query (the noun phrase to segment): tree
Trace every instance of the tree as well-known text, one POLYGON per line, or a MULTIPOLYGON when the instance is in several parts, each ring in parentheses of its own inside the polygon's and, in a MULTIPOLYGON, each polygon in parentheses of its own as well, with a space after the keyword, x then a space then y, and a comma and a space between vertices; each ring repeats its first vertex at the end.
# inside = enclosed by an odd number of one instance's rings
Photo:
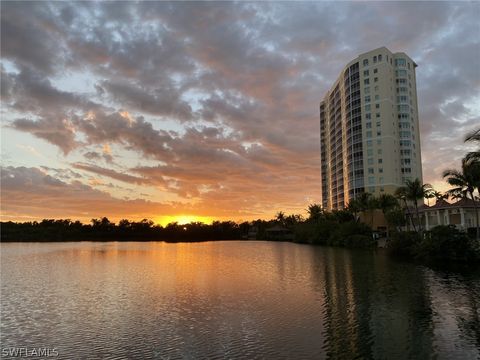
POLYGON ((395 196, 400 200, 403 202, 405 209, 406 210, 408 219, 413 228, 416 233, 417 231, 415 224, 413 220, 413 217, 410 211, 410 209, 407 202, 408 198, 408 189, 404 186, 398 188, 395 192, 395 196))
POLYGON ((285 213, 281 211, 280 211, 276 214, 276 218, 275 216, 277 222, 279 222, 283 227, 285 224, 285 213))
POLYGON ((370 214, 370 227, 373 228, 374 216, 375 210, 379 208, 379 206, 378 199, 374 196, 373 195, 369 197, 367 203, 367 209, 370 214))
POLYGON ((470 197, 473 203, 476 219, 476 236, 477 240, 480 240, 479 214, 474 194, 475 190, 480 190, 480 162, 474 161, 469 161, 463 158, 461 171, 450 169, 444 171, 443 176, 449 185, 454 186, 454 188, 448 191, 449 194, 468 199, 470 197))
POLYGON ((378 197, 377 201, 377 205, 379 209, 380 208, 386 221, 387 221, 387 235, 388 237, 389 229, 388 227, 390 223, 388 216, 387 218, 387 213, 398 207, 398 202, 394 195, 387 194, 382 194, 378 197))
POLYGON ((322 217, 323 213, 323 211, 320 205, 316 204, 311 204, 310 206, 309 204, 307 211, 309 215, 309 216, 308 220, 312 220, 317 221, 322 217))
POLYGON ((360 221, 359 220, 358 212, 361 212, 360 205, 357 199, 351 199, 349 202, 346 210, 352 213, 356 222, 360 221))
POLYGON ((418 178, 414 180, 406 180, 405 185, 407 191, 406 194, 407 199, 413 202, 415 207, 416 215, 420 233, 423 229, 420 217, 418 207, 418 201, 423 200, 430 191, 431 191, 432 187, 430 184, 422 184, 418 178))
POLYGON ((433 188, 429 189, 425 194, 425 198, 427 199, 427 205, 430 206, 429 201, 431 199, 436 198, 434 189, 433 188))
POLYGON ((469 152, 465 157, 465 161, 468 162, 480 162, 480 128, 478 129, 473 131, 466 136, 465 141, 466 142, 476 142, 479 144, 479 148, 475 151, 469 152))
POLYGON ((433 190, 432 193, 434 196, 437 202, 443 200, 445 200, 449 198, 449 194, 447 193, 442 194, 441 192, 433 190))

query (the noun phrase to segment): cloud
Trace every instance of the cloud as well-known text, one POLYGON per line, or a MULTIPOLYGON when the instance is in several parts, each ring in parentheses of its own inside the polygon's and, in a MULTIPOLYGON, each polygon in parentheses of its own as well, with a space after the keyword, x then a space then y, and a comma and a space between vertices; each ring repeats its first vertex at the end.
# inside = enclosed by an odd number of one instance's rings
POLYGON ((180 99, 180 95, 171 83, 163 84, 157 84, 160 86, 155 89, 149 89, 143 88, 137 84, 132 84, 128 82, 110 81, 103 81, 101 84, 101 89, 108 94, 114 100, 119 104, 124 107, 149 114, 161 116, 171 116, 180 120, 190 120, 193 116, 191 107, 184 101, 180 99))
MULTIPOLYGON (((455 167, 467 148, 463 143, 464 134, 479 124, 478 110, 480 77, 476 60, 480 52, 478 3, 456 2, 292 3, 124 2, 22 3, 6 2, 2 7, 2 56, 8 63, 2 63, 1 94, 10 127, 36 136, 59 148, 72 168, 95 175, 97 180, 115 179, 144 192, 155 190, 159 194, 171 195, 194 206, 197 211, 211 211, 236 217, 270 216, 279 210, 302 212, 310 201, 320 201, 319 121, 318 104, 346 64, 360 53, 382 46, 409 54, 418 64, 417 80, 425 182, 439 182, 443 167, 455 167), (68 86, 78 74, 87 77, 90 88, 81 93, 68 86), (79 155, 89 163, 79 162, 79 155)), ((104 184, 90 185, 92 191, 104 184)))
POLYGON ((95 165, 91 165, 82 163, 75 163, 71 165, 73 168, 86 171, 107 177, 124 182, 132 184, 137 184, 141 185, 144 184, 151 185, 153 184, 151 180, 145 178, 132 176, 124 173, 120 173, 111 169, 103 168, 95 165))
POLYGON ((12 127, 22 131, 28 132, 37 137, 45 140, 52 144, 57 146, 62 150, 65 155, 77 147, 79 144, 75 137, 75 132, 74 125, 68 119, 56 118, 47 118, 36 121, 23 118, 14 120, 12 127))
POLYGON ((177 213, 187 207, 174 204, 163 204, 142 200, 124 200, 113 197, 105 192, 97 190, 76 180, 69 182, 62 181, 49 175, 37 168, 15 167, 5 167, 1 171, 2 201, 1 208, 3 216, 7 215, 11 217, 16 215, 22 218, 38 219, 45 218, 69 218, 87 220, 94 217, 108 216, 114 219, 125 217, 139 219, 146 217, 150 218, 163 214, 177 213))

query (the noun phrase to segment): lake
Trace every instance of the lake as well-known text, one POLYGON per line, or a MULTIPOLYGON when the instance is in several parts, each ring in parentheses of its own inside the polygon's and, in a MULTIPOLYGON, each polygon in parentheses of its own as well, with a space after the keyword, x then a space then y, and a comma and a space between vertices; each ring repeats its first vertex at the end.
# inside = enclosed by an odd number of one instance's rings
POLYGON ((363 359, 479 359, 480 353, 480 271, 449 272, 393 260, 380 251, 360 251, 277 242, 245 241, 223 241, 198 243, 128 242, 26 243, 1 243, 1 352, 17 347, 55 349, 59 358, 118 359, 363 359))

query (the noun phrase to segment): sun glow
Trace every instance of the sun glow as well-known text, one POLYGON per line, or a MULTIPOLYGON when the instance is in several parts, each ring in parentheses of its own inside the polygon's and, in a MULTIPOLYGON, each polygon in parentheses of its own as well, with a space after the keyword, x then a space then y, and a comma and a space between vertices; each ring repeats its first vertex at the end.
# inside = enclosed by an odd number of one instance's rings
POLYGON ((187 224, 193 222, 201 222, 207 224, 209 224, 214 220, 210 217, 190 215, 174 215, 172 216, 161 216, 155 219, 155 223, 165 226, 169 224, 169 223, 173 223, 175 222, 181 225, 187 224))

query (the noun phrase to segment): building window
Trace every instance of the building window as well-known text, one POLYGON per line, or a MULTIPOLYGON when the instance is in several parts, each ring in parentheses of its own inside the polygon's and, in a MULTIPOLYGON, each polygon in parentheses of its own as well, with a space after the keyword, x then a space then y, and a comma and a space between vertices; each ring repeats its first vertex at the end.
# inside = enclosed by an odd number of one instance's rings
POLYGON ((368 178, 368 184, 370 185, 374 185, 375 183, 375 177, 371 176, 369 177, 368 178))
POLYGON ((381 158, 378 159, 378 164, 382 164, 383 163, 383 159, 381 158))
POLYGON ((369 87, 365 87, 364 90, 365 94, 369 94, 370 92, 370 88, 369 87))
POLYGON ((375 95, 375 100, 379 100, 380 99, 380 95, 375 95))
POLYGON ((395 65, 398 66, 404 66, 402 67, 406 66, 406 60, 401 58, 402 59, 396 59, 395 61, 395 65))
POLYGON ((372 168, 368 168, 368 174, 374 174, 374 169, 372 168))
POLYGON ((378 69, 376 67, 373 72, 376 73, 378 73, 378 69))
POLYGON ((373 149, 367 149, 367 155, 369 156, 373 156, 373 149))
POLYGON ((376 113, 376 118, 380 118, 380 113, 376 113))
POLYGON ((367 147, 372 147, 373 143, 372 144, 372 140, 367 140, 367 147))
POLYGON ((368 165, 373 165, 374 163, 373 158, 368 158, 367 161, 368 165))
POLYGON ((378 171, 379 173, 383 173, 383 168, 379 168, 378 171))
POLYGON ((374 88, 374 90, 375 92, 379 90, 379 88, 377 84, 374 88))
POLYGON ((368 79, 364 79, 364 83, 365 85, 369 85, 369 79, 367 78, 368 79))
POLYGON ((376 104, 375 106, 377 110, 378 109, 380 108, 380 104, 376 104))
POLYGON ((376 63, 377 61, 377 56, 374 56, 373 58, 373 62, 376 63))
POLYGON ((368 59, 364 59, 363 62, 363 66, 368 66, 368 59))
POLYGON ((367 122, 366 124, 366 128, 368 129, 372 128, 372 123, 371 122, 367 122))
POLYGON ((366 134, 367 139, 368 138, 372 138, 372 131, 367 131, 366 134))
POLYGON ((396 76, 399 77, 405 77, 407 75, 407 71, 405 70, 396 70, 396 76))
POLYGON ((363 74, 364 74, 365 77, 368 77, 369 75, 369 70, 364 70, 363 74))
POLYGON ((371 119, 371 113, 366 113, 365 117, 366 115, 366 119, 371 119))
POLYGON ((382 140, 378 139, 380 140, 377 140, 377 145, 381 145, 382 144, 382 140))
POLYGON ((381 122, 379 121, 377 121, 376 124, 377 127, 380 127, 381 126, 381 122))
POLYGON ((377 152, 378 155, 381 155, 382 153, 382 149, 378 149, 377 152))
POLYGON ((367 103, 371 101, 371 100, 370 96, 365 96, 365 102, 367 103))
POLYGON ((371 110, 371 106, 372 105, 368 104, 366 105, 365 106, 365 111, 370 111, 371 110))
POLYGON ((380 55, 382 54, 378 55, 378 61, 381 62, 382 60, 382 55, 380 55))
POLYGON ((375 77, 374 80, 374 82, 378 82, 378 77, 375 77))
POLYGON ((377 131, 377 136, 381 136, 381 131, 377 131))

